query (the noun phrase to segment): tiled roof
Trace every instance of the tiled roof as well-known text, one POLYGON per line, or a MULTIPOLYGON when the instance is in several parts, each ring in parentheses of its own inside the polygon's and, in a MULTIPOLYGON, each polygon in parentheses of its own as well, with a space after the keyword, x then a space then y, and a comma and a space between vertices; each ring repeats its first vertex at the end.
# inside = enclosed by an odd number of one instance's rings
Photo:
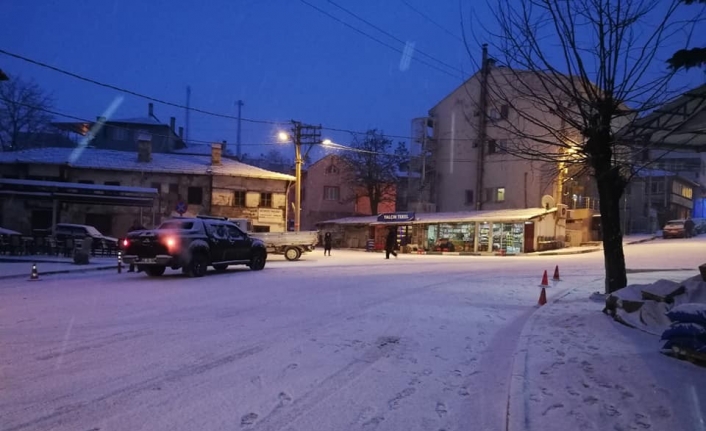
POLYGON ((121 151, 87 148, 82 151, 75 161, 70 162, 73 148, 41 148, 12 152, 6 152, 0 153, 0 164, 26 163, 35 164, 68 165, 76 168, 99 169, 118 171, 146 171, 166 173, 205 175, 209 173, 209 168, 216 175, 245 177, 291 181, 296 180, 293 176, 269 171, 223 157, 220 165, 211 166, 211 156, 188 155, 169 153, 152 153, 152 161, 148 163, 138 162, 136 152, 121 151))

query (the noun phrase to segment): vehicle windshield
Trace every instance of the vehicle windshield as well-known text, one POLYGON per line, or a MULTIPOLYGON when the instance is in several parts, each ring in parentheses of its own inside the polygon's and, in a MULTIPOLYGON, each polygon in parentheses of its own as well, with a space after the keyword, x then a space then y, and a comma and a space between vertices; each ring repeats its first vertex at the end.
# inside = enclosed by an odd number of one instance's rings
POLYGON ((175 230, 188 230, 193 228, 193 222, 182 221, 174 220, 170 220, 172 221, 167 221, 161 224, 158 229, 175 230))
POLYGON ((85 226, 87 233, 92 236, 103 236, 103 234, 94 227, 92 226, 85 226))

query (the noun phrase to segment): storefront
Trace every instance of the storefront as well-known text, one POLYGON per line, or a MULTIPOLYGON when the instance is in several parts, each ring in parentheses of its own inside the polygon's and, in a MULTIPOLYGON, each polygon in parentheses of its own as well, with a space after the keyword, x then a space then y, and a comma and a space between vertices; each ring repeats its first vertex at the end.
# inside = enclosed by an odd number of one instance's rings
MULTIPOLYGON (((376 250, 383 247, 387 232, 391 228, 396 229, 399 247, 406 252, 456 252, 462 254, 489 254, 512 255, 565 247, 566 221, 556 209, 533 208, 533 209, 447 213, 401 213, 381 214, 375 220, 370 222, 371 236, 374 240, 376 250)), ((351 219, 340 219, 341 226, 351 223, 351 219)), ((325 223, 331 227, 339 224, 336 219, 325 223)), ((373 217, 365 217, 366 221, 373 217)))

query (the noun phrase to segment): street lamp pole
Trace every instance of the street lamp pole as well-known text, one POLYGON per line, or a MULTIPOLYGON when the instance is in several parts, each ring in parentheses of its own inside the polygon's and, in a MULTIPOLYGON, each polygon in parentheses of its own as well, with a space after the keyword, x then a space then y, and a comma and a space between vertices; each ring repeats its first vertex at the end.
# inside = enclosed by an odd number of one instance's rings
MULTIPOLYGON (((280 141, 286 141, 291 140, 295 147, 295 178, 296 182, 295 187, 294 230, 298 232, 301 227, 301 208, 302 186, 302 166, 305 158, 311 148, 315 144, 322 144, 321 137, 321 126, 304 125, 300 122, 296 121, 292 121, 293 126, 291 136, 284 132, 279 132, 279 137, 280 141), (306 153, 302 154, 302 146, 308 146, 306 153)), ((326 142, 331 142, 327 139, 326 142)))
POLYGON ((302 171, 303 159, 301 149, 301 123, 294 122, 293 133, 293 137, 295 149, 295 178, 296 183, 295 188, 295 203, 294 226, 295 233, 300 231, 301 213, 301 203, 302 181, 302 171))

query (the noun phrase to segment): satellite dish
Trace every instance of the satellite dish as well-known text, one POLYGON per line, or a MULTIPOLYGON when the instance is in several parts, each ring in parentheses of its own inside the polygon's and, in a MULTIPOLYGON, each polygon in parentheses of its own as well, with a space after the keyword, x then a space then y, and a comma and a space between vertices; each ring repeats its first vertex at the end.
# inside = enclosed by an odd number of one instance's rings
POLYGON ((544 195, 541 199, 541 206, 547 210, 548 210, 555 207, 555 201, 553 197, 549 195, 544 195))

